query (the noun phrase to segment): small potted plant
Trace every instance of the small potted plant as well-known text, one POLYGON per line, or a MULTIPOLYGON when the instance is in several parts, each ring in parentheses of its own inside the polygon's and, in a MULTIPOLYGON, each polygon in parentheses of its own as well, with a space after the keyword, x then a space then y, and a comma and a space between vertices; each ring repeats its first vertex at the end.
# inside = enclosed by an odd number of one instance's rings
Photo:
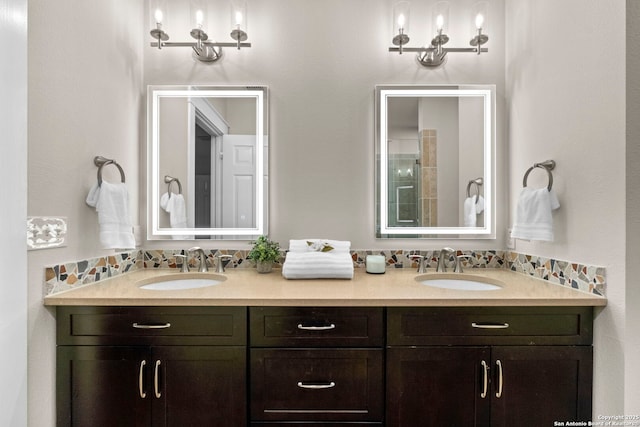
POLYGON ((269 240, 267 236, 260 236, 257 240, 253 242, 253 246, 248 255, 249 258, 256 263, 256 268, 259 273, 266 273, 271 272, 272 268, 274 262, 280 260, 280 252, 279 243, 269 240))

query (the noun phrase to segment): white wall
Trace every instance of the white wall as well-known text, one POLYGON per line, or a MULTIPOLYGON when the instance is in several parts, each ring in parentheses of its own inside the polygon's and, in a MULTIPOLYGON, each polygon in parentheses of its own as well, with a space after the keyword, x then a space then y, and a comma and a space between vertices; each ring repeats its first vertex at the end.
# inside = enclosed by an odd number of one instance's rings
POLYGON ((627 129, 626 160, 626 229, 626 285, 625 302, 626 306, 625 355, 625 413, 630 414, 640 414, 640 368, 636 357, 640 352, 640 335, 637 331, 640 320, 640 289, 638 281, 640 274, 640 264, 637 259, 640 252, 640 166, 640 119, 640 86, 637 81, 640 74, 640 9, 640 3, 636 0, 627 0, 626 4, 627 8, 627 65, 626 69, 627 79, 626 91, 627 109, 626 121, 627 129))
MULTIPOLYGON (((516 249, 521 252, 607 267, 607 288, 608 306, 597 316, 595 330, 594 415, 624 414, 624 395, 638 399, 637 388, 624 390, 626 381, 624 349, 625 345, 625 233, 625 1, 577 0, 511 0, 506 3, 507 33, 506 57, 509 134, 509 157, 510 209, 514 212, 523 174, 533 163, 553 158, 557 163, 553 181, 562 207, 554 214, 555 241, 551 243, 535 243, 518 241, 516 249), (607 57, 603 62, 595 57, 607 57)), ((546 176, 542 170, 530 175, 529 186, 546 186, 546 176)))
POLYGON ((27 207, 26 179, 27 175, 27 75, 27 0, 0 0, 0 51, 2 55, 0 62, 0 125, 2 132, 2 154, 0 158, 0 188, 2 236, 0 240, 0 268, 2 272, 2 281, 0 285, 0 377, 0 425, 20 427, 27 425, 27 267, 25 230, 27 207))
MULTIPOLYGON (((254 46, 246 50, 225 49, 221 62, 209 65, 194 62, 188 49, 167 48, 160 50, 144 47, 144 84, 196 83, 201 84, 265 84, 270 88, 270 236, 286 245, 288 239, 316 236, 351 240, 354 249, 387 248, 412 248, 435 249, 448 245, 458 248, 488 249, 503 246, 503 234, 496 240, 428 241, 375 239, 374 190, 374 88, 376 84, 443 84, 447 83, 496 84, 498 88, 498 148, 504 153, 504 0, 491 1, 491 37, 488 55, 452 54, 446 66, 437 70, 429 70, 418 65, 413 54, 389 54, 392 2, 387 0, 328 0, 324 1, 272 0, 268 2, 251 1, 249 37, 254 46)), ((471 0, 458 0, 452 3, 451 18, 465 14, 459 25, 452 25, 450 46, 468 45, 471 0)), ((429 37, 430 2, 412 2, 411 34, 415 45, 422 45, 429 37)), ((199 242, 202 246, 248 249, 247 242, 199 242)), ((506 204, 504 170, 499 169, 498 207, 506 204)), ((170 248, 184 247, 184 242, 144 242, 147 247, 170 248)), ((222 41, 228 39, 227 25, 211 30, 211 37, 222 41)), ((181 31, 167 29, 174 42, 190 38, 184 25, 181 31)), ((227 3, 222 0, 214 0, 209 3, 227 17, 227 3)), ((501 213, 497 224, 506 224, 501 213)))
MULTIPOLYGON (((106 255, 114 252, 101 249, 97 240, 97 215, 85 202, 87 193, 96 180, 97 169, 92 162, 96 154, 114 158, 122 165, 126 174, 133 215, 137 216, 138 209, 140 125, 144 120, 144 101, 141 83, 142 15, 142 1, 112 0, 106 2, 29 0, 28 144, 29 148, 28 213, 34 215, 64 216, 68 218, 69 239, 67 247, 29 252, 28 298, 29 308, 29 375, 28 384, 29 406, 29 425, 35 427, 55 426, 55 327, 53 312, 42 306, 44 266, 106 255)), ((105 179, 119 179, 117 169, 112 166, 103 168, 105 179)), ((20 181, 11 179, 12 185, 20 185, 20 181)), ((24 231, 24 223, 17 228, 24 231)))

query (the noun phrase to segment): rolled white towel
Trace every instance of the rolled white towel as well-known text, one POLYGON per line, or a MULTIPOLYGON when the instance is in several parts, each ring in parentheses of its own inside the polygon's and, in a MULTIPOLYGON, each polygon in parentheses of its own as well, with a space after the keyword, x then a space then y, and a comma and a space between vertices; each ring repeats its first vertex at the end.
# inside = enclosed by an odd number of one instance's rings
POLYGON ((327 278, 352 279, 354 274, 353 262, 349 253, 347 252, 332 253, 328 252, 288 252, 282 270, 282 275, 287 279, 304 279, 327 278))
POLYGON ((330 246, 334 249, 326 252, 337 253, 343 252, 350 253, 350 241, 345 241, 326 239, 298 239, 289 241, 289 252, 322 252, 322 247, 330 246))

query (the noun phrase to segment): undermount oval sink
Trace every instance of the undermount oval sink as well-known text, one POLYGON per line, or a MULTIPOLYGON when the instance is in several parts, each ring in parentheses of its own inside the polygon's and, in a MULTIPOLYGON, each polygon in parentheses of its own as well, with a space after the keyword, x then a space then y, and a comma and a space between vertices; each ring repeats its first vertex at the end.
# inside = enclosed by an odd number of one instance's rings
POLYGON ((499 281, 480 276, 461 275, 455 274, 451 275, 443 274, 437 274, 433 275, 425 275, 417 276, 416 279, 419 283, 429 286, 438 288, 447 289, 469 291, 492 291, 501 289, 505 285, 499 281))
POLYGON ((226 276, 215 274, 191 274, 187 273, 179 274, 174 274, 146 279, 144 279, 138 282, 138 286, 142 289, 149 290, 164 290, 168 291, 177 290, 184 290, 200 288, 218 285, 226 280, 226 276))

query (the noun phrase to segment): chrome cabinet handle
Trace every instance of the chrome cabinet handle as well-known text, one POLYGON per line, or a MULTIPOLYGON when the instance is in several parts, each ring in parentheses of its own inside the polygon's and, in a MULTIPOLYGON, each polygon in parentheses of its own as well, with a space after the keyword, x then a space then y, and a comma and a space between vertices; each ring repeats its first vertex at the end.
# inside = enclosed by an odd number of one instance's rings
POLYGON ((314 331, 318 331, 331 330, 336 328, 336 325, 332 323, 332 324, 325 326, 305 326, 301 323, 297 325, 297 329, 303 330, 314 331))
POLYGON ((171 327, 171 324, 167 322, 168 323, 162 324, 140 324, 136 322, 132 324, 132 327, 138 329, 166 329, 171 327))
POLYGON ((500 323, 493 324, 489 323, 478 323, 474 322, 470 325, 474 328, 483 329, 504 329, 509 328, 509 324, 507 323, 498 324, 500 323))
POLYGON ((154 377, 154 389, 155 397, 160 399, 161 395, 161 394, 159 390, 159 366, 161 365, 161 361, 157 360, 155 364, 154 377))
POLYGON ((487 363, 483 360, 482 359, 481 363, 483 370, 483 390, 480 396, 480 397, 484 399, 487 395, 488 381, 488 368, 487 363))
POLYGON ((146 398, 146 392, 144 392, 144 385, 143 387, 144 381, 144 367, 146 364, 146 360, 142 360, 140 364, 139 371, 139 376, 138 380, 139 384, 139 394, 142 399, 146 398))
POLYGON ((498 389, 496 393, 496 398, 501 398, 502 393, 503 389, 503 376, 502 365, 500 360, 496 360, 496 364, 498 368, 498 389))
POLYGON ((332 388, 336 386, 335 382, 332 381, 326 384, 306 384, 302 382, 297 382, 297 386, 304 389, 316 389, 314 390, 321 389, 325 389, 332 388))

